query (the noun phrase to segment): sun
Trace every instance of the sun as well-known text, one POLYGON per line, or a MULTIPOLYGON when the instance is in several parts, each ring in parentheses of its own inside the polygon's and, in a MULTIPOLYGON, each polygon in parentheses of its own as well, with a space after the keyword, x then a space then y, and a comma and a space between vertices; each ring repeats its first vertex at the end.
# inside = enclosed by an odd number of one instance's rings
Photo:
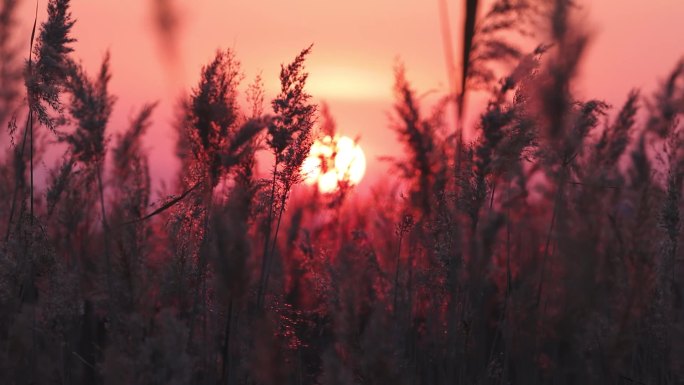
POLYGON ((323 193, 331 193, 337 190, 342 185, 357 185, 362 179, 366 170, 366 159, 363 150, 355 141, 348 137, 335 135, 334 137, 326 136, 312 145, 309 155, 302 165, 302 172, 305 182, 310 185, 316 184, 319 191, 323 193))

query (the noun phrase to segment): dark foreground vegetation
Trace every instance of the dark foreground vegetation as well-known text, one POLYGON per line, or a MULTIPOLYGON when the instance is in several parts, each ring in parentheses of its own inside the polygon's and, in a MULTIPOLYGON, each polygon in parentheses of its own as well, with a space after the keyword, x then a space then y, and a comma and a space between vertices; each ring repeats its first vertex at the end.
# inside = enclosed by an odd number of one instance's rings
POLYGON ((221 51, 203 68, 196 86, 178 108, 178 156, 182 165, 169 197, 151 198, 150 173, 141 140, 154 114, 155 104, 144 105, 126 129, 107 126, 116 97, 107 90, 111 74, 107 57, 96 74, 86 74, 73 51, 69 0, 50 0, 48 19, 37 25, 27 60, 12 46, 16 0, 3 0, 0 13, 0 120, 9 128, 0 173, 0 384, 680 384, 684 382, 684 304, 680 213, 684 172, 684 61, 674 67, 655 94, 630 93, 622 106, 611 107, 599 100, 577 100, 571 87, 589 37, 571 22, 575 5, 566 0, 501 0, 476 21, 477 1, 467 1, 461 81, 452 73, 452 93, 434 106, 422 106, 401 67, 396 68, 396 103, 391 124, 407 151, 390 162, 399 190, 383 189, 351 206, 348 189, 299 201, 291 195, 301 178, 299 168, 318 132, 335 129, 330 117, 319 110, 305 90, 307 48, 281 70, 282 92, 268 104, 258 79, 241 93, 242 72, 234 52, 221 51), (478 139, 466 144, 460 135, 468 88, 489 92, 490 101, 474 128, 478 139), (66 151, 45 182, 38 183, 33 171, 51 145, 66 151), (272 153, 270 175, 255 174, 258 152, 272 153), (527 34, 543 44, 528 51, 509 36, 527 34))

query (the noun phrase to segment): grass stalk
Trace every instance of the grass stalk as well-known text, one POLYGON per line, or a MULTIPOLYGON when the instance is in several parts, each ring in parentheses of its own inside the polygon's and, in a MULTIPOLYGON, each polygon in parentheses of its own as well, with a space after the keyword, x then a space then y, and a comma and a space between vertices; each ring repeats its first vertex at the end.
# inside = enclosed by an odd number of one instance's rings
POLYGON ((395 315, 398 310, 398 296, 399 280, 401 257, 401 250, 404 233, 404 231, 400 229, 399 235, 398 248, 396 260, 395 275, 394 279, 393 298, 394 309, 395 315))
POLYGON ((110 231, 109 225, 107 219, 104 197, 104 188, 102 180, 102 163, 105 161, 102 159, 97 161, 96 172, 102 221, 103 234, 104 250, 105 257, 106 279, 107 283, 110 315, 110 317, 114 317, 113 299, 114 291, 113 289, 111 259, 111 251, 109 235, 110 231))
POLYGON ((265 231, 261 270, 260 274, 260 278, 257 296, 257 308, 262 310, 264 299, 266 282, 268 274, 268 269, 270 266, 269 248, 271 235, 271 229, 275 207, 276 179, 278 164, 276 159, 272 174, 271 190, 268 219, 264 231, 265 231))

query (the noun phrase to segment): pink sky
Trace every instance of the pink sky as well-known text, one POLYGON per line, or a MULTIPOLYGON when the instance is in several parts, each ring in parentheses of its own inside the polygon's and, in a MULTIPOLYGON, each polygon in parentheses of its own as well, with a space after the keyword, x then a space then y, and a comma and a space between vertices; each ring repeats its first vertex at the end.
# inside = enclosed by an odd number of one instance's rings
MULTIPOLYGON (((209 61, 217 48, 234 48, 246 74, 245 85, 262 72, 269 96, 277 92, 279 65, 290 60, 303 48, 314 42, 314 50, 307 63, 310 74, 309 91, 319 101, 326 101, 337 121, 339 132, 354 137, 359 135, 368 160, 370 180, 384 173, 386 166, 376 160, 377 156, 400 155, 401 151, 387 123, 392 101, 393 64, 399 56, 407 67, 409 78, 420 91, 446 91, 446 77, 440 32, 437 0, 352 0, 342 1, 300 0, 218 0, 176 1, 182 15, 178 55, 179 60, 173 68, 166 64, 152 24, 151 0, 72 0, 73 16, 78 20, 73 33, 78 40, 75 53, 94 72, 107 49, 111 52, 113 72, 111 90, 118 98, 110 126, 111 133, 124 129, 129 119, 144 102, 159 100, 161 104, 154 116, 155 123, 145 140, 151 153, 151 165, 155 179, 170 182, 176 167, 172 156, 175 137, 171 125, 173 118, 172 110, 181 92, 196 84, 201 66, 209 61)), ((640 87, 648 94, 684 54, 682 16, 684 12, 684 0, 598 0, 584 3, 582 23, 595 34, 577 87, 583 96, 606 99, 612 105, 619 105, 632 87, 640 87)), ((35 2, 24 0, 19 39, 28 42, 35 2)), ((449 0, 452 27, 460 27, 460 10, 463 0, 449 0)), ((46 0, 40 0, 39 20, 44 20, 46 0)))

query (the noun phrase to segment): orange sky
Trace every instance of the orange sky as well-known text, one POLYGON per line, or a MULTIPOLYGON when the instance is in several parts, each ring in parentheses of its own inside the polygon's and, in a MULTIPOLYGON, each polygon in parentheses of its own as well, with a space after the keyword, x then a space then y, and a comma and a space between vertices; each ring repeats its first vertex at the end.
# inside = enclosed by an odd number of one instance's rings
MULTIPOLYGON (((154 116, 155 123, 148 135, 146 142, 151 152, 151 165, 155 179, 170 182, 176 167, 172 154, 175 139, 171 124, 173 118, 172 109, 183 89, 188 89, 196 83, 201 66, 210 60, 217 48, 234 48, 242 63, 247 83, 261 71, 270 96, 277 90, 277 79, 280 63, 288 62, 303 48, 312 43, 316 44, 307 64, 310 75, 309 90, 317 100, 327 101, 342 133, 354 137, 359 135, 368 159, 371 179, 384 173, 385 167, 375 159, 384 155, 399 155, 401 150, 388 127, 387 113, 391 110, 393 64, 398 56, 406 64, 409 78, 421 92, 431 90, 446 91, 446 77, 440 32, 437 0, 355 0, 337 1, 305 0, 217 0, 177 1, 182 17, 178 45, 178 61, 174 67, 167 65, 151 22, 151 0, 73 0, 73 15, 78 20, 74 29, 76 54, 94 72, 107 49, 111 51, 113 72, 111 90, 118 98, 110 126, 112 133, 125 128, 129 119, 144 102, 158 100, 162 103, 154 116)), ((584 24, 595 34, 578 86, 581 95, 605 99, 613 105, 621 104, 627 92, 636 85, 649 93, 684 53, 682 17, 684 13, 684 0, 587 0, 582 11, 584 24)), ((29 41, 34 2, 24 0, 19 40, 29 41)), ((460 27, 460 10, 463 0, 448 0, 454 27, 460 27)), ((44 20, 46 0, 40 0, 39 20, 44 20)))

